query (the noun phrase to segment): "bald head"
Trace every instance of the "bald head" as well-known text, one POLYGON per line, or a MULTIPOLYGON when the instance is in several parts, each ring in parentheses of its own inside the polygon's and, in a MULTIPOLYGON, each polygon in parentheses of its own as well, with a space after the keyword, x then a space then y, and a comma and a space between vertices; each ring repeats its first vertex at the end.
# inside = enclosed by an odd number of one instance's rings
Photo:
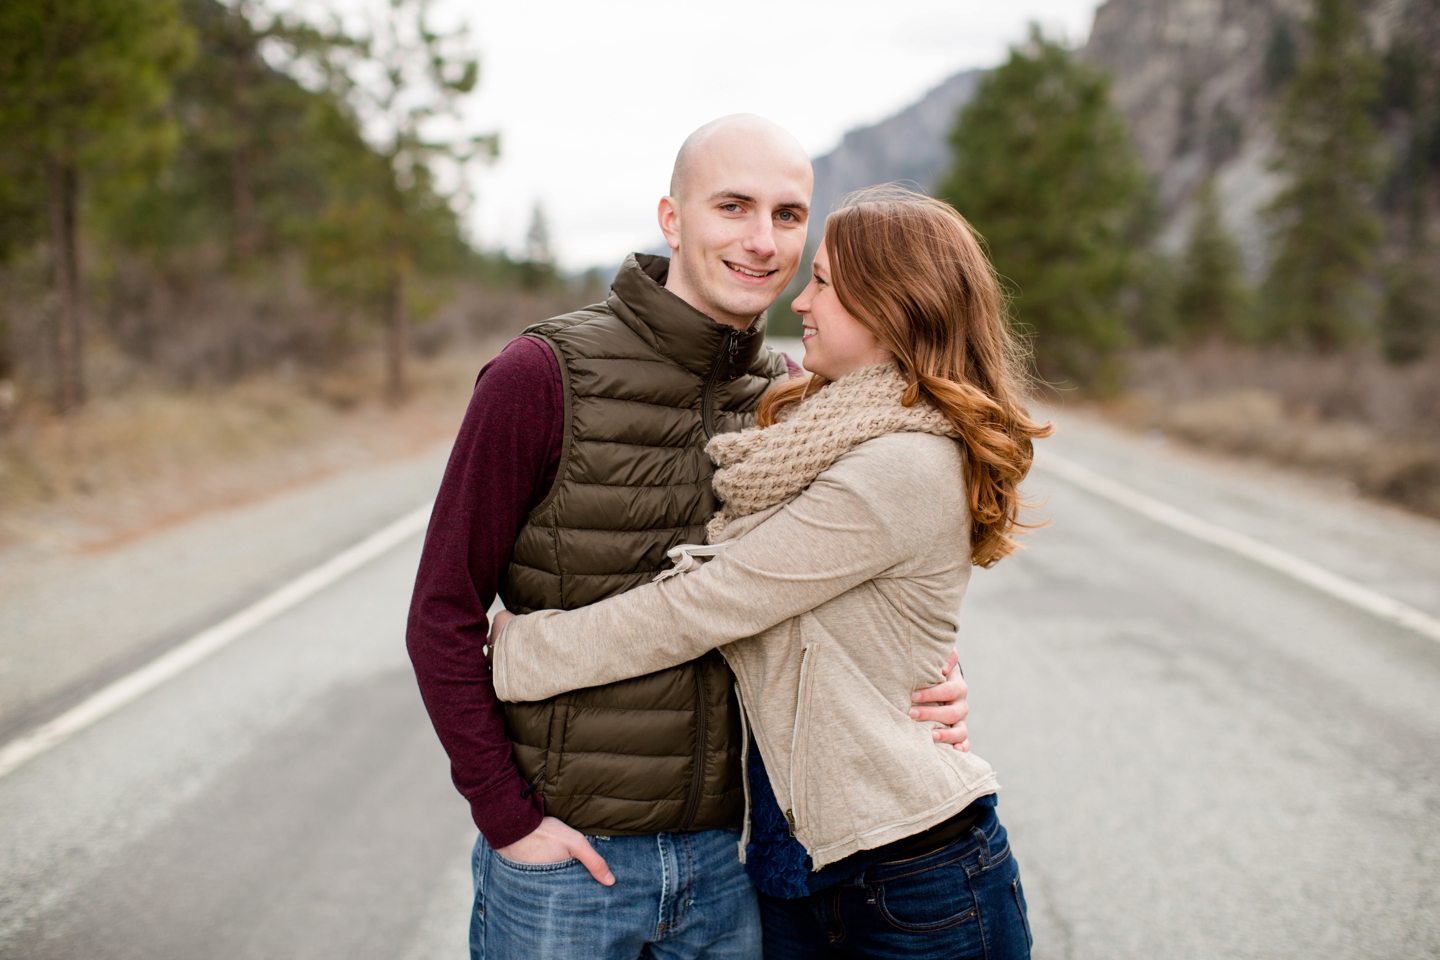
POLYGON ((803 252, 814 171, 803 149, 791 135, 771 122, 752 115, 733 115, 706 124, 686 139, 677 157, 669 195, 661 198, 657 210, 659 225, 673 254, 664 286, 710 318, 744 330, 778 297, 797 270, 803 252))
POLYGON ((716 168, 732 166, 742 157, 752 162, 757 160, 774 168, 778 176, 803 175, 803 179, 814 182, 809 157, 797 140, 788 132, 773 122, 752 114, 733 114, 710 122, 697 129, 683 143, 676 157, 670 185, 670 196, 681 202, 694 192, 696 183, 716 168))

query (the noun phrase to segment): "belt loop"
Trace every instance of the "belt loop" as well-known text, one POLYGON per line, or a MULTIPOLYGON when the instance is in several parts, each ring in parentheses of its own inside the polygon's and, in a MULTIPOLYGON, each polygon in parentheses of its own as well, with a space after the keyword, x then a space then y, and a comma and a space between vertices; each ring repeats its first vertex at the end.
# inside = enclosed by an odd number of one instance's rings
POLYGON ((977 826, 971 828, 972 835, 978 844, 979 850, 979 861, 982 867, 988 867, 990 856, 990 845, 989 840, 984 831, 977 826))

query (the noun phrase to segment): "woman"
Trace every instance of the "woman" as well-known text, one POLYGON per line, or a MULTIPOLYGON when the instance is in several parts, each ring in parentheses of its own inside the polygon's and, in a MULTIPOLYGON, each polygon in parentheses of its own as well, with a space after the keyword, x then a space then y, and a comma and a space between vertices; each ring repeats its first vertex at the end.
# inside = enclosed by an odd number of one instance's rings
POLYGON ((998 783, 983 759, 933 742, 929 731, 909 719, 910 690, 928 680, 956 640, 958 613, 972 563, 989 567, 1013 550, 1020 505, 1017 486, 1029 470, 1032 439, 1050 434, 1024 412, 1017 360, 994 273, 967 223, 946 204, 889 186, 860 193, 830 215, 810 284, 792 306, 804 318, 807 377, 778 386, 764 399, 756 429, 717 436, 707 448, 718 466, 713 485, 724 506, 708 526, 710 546, 675 548, 676 567, 651 584, 585 608, 497 618, 492 655, 496 691, 503 700, 530 700, 647 673, 719 648, 731 666, 756 750, 746 757, 752 811, 740 846, 760 895, 767 957, 1026 957, 1030 939, 1017 868, 994 810, 998 783))

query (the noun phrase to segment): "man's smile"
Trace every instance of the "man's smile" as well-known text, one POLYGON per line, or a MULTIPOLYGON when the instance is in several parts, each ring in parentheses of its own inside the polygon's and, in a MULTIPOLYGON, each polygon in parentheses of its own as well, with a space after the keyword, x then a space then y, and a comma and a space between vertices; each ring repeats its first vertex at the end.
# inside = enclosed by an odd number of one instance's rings
POLYGON ((747 268, 735 263, 728 261, 721 261, 733 272, 747 278, 764 280, 777 272, 777 270, 771 269, 761 269, 747 268))

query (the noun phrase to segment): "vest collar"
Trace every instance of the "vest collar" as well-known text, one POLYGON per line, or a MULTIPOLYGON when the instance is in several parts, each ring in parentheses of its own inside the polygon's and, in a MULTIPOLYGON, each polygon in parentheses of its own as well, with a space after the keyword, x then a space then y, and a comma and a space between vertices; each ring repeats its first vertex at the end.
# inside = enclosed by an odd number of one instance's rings
MULTIPOLYGON (((608 305, 622 321, 656 351, 701 377, 708 377, 734 328, 715 321, 663 287, 670 265, 669 258, 644 254, 630 254, 623 263, 612 285, 608 305)), ((766 317, 763 313, 747 331, 738 334, 735 362, 737 370, 749 373, 761 362, 766 317)))

